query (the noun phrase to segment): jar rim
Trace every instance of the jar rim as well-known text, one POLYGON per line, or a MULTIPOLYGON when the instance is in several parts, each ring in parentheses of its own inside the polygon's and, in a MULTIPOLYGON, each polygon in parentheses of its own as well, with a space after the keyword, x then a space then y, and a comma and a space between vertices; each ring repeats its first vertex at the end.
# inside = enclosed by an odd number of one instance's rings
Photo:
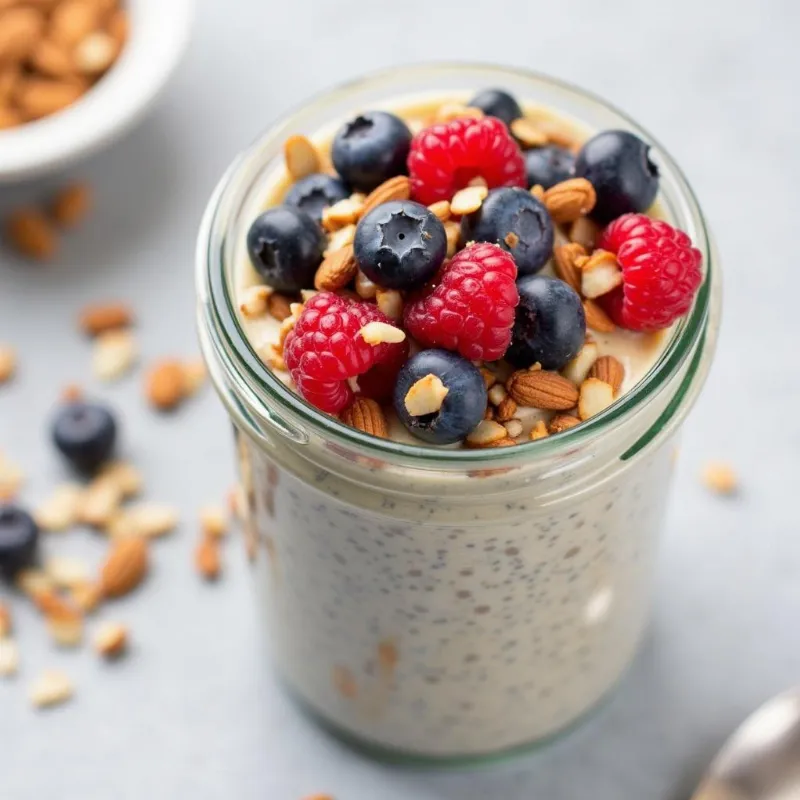
MULTIPOLYGON (((661 144, 629 116, 600 97, 577 86, 535 71, 475 62, 433 62, 376 71, 320 93, 280 118, 234 161, 223 176, 208 204, 197 242, 197 284, 199 299, 199 318, 204 344, 208 341, 223 361, 226 373, 236 393, 246 397, 248 407, 299 442, 296 425, 307 426, 326 439, 371 456, 431 466, 475 467, 477 463, 497 465, 551 457, 578 447, 629 418, 666 385, 705 338, 711 304, 711 286, 716 277, 711 237, 695 194, 677 164, 661 144), (410 444, 370 436, 311 406, 275 376, 256 353, 241 324, 225 268, 225 246, 228 220, 223 213, 235 188, 247 180, 252 160, 265 148, 291 128, 293 120, 309 108, 346 99, 358 90, 376 89, 399 78, 410 79, 479 71, 487 79, 509 77, 543 85, 610 113, 653 147, 662 176, 668 176, 677 189, 669 198, 672 212, 680 211, 683 226, 703 255, 704 280, 689 312, 676 325, 669 342, 645 376, 603 412, 556 436, 518 444, 514 448, 464 449, 450 450, 424 444, 410 444), (291 422, 278 418, 268 406, 272 401, 291 422)), ((686 379, 690 381, 700 362, 695 358, 686 379)), ((646 443, 654 436, 652 429, 643 434, 640 440, 646 443)), ((652 427, 664 424, 657 418, 652 427)))

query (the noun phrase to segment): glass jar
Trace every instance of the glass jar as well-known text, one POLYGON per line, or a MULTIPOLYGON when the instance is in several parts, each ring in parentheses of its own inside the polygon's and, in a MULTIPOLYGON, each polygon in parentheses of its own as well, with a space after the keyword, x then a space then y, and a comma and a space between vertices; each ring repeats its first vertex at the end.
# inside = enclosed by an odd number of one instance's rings
POLYGON ((344 86, 310 102, 275 125, 231 165, 211 199, 200 231, 197 255, 200 338, 211 377, 236 427, 241 475, 247 498, 247 540, 273 660, 290 690, 316 716, 341 735, 383 752, 438 759, 473 758, 532 744, 561 731, 587 712, 615 685, 633 657, 648 616, 654 560, 669 489, 675 438, 705 379, 717 339, 720 297, 719 266, 702 213, 683 175, 663 148, 624 114, 583 91, 541 75, 491 66, 437 65, 397 68, 344 86), (686 231, 703 254, 706 279, 689 314, 675 328, 666 349, 640 383, 600 415, 557 436, 494 450, 444 450, 377 439, 345 426, 301 401, 263 365, 242 330, 232 290, 233 253, 252 220, 242 210, 264 200, 259 193, 265 175, 280 162, 283 141, 293 133, 312 133, 336 118, 406 96, 475 90, 500 85, 527 102, 542 104, 593 129, 626 128, 650 142, 662 173, 660 201, 667 218, 686 231))

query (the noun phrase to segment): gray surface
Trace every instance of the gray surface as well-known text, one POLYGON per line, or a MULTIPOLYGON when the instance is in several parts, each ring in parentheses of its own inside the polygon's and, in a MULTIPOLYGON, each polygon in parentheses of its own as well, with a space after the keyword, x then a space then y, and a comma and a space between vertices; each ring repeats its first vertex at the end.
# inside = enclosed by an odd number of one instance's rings
MULTIPOLYGON (((44 420, 60 387, 69 379, 84 382, 124 411, 126 451, 146 472, 150 497, 180 503, 186 522, 180 535, 157 545, 155 570, 145 591, 103 613, 130 622, 136 646, 129 660, 106 668, 88 652, 55 654, 33 614, 16 601, 24 668, 18 681, 0 684, 0 799, 79 798, 293 800, 313 791, 329 791, 339 800, 454 800, 566 798, 679 800, 733 725, 757 703, 797 680, 800 664, 800 561, 795 476, 800 439, 796 238, 800 157, 797 149, 800 6, 793 0, 723 2, 608 0, 462 2, 452 11, 429 0, 266 3, 204 0, 190 54, 159 108, 134 134, 74 172, 94 181, 101 204, 89 227, 68 239, 57 265, 32 267, 0 254, 0 338, 21 348, 21 375, 13 387, 0 390, 0 448, 20 459, 32 477, 25 496, 35 502, 62 473, 45 439, 44 420), (420 773, 381 766, 355 756, 319 732, 284 699, 255 647, 256 623, 239 542, 229 543, 226 578, 216 587, 201 586, 191 569, 194 512, 203 501, 220 498, 233 478, 226 420, 210 392, 174 417, 158 417, 143 407, 139 375, 109 389, 91 384, 87 344, 75 332, 75 312, 84 301, 118 296, 134 302, 140 319, 139 335, 144 356, 194 353, 192 254, 196 227, 206 199, 229 159, 278 114, 331 83, 383 65, 428 58, 479 58, 533 67, 568 78, 612 99, 658 135, 686 170, 716 231, 726 271, 726 316, 720 352, 707 390, 689 423, 658 577, 656 620, 646 645, 619 693, 585 728, 535 756, 478 774, 420 773), (40 668, 62 665, 79 683, 74 703, 43 715, 27 705, 26 684, 40 668), (707 496, 695 476, 709 456, 736 462, 745 488, 733 503, 707 496)), ((48 540, 50 552, 75 552, 97 561, 103 544, 89 533, 48 540)), ((0 206, 15 203, 42 185, 0 194, 0 206)))

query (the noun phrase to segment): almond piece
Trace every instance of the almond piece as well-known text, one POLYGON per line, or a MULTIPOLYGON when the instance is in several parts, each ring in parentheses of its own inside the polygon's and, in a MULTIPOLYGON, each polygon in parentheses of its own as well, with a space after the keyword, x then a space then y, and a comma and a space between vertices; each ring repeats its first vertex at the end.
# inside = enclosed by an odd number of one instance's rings
POLYGON ((308 138, 302 135, 293 135, 284 143, 284 155, 288 172, 295 181, 299 180, 309 175, 320 171, 320 158, 316 147, 308 138))
POLYGON ((117 40, 111 35, 103 31, 95 31, 82 38, 74 50, 74 62, 78 72, 91 77, 95 77, 107 71, 118 57, 119 47, 117 40))
POLYGON ((363 212, 365 200, 364 196, 356 194, 344 199, 331 206, 324 208, 322 215, 322 225, 325 230, 330 231, 334 231, 347 225, 356 223, 363 212))
POLYGON ((0 344, 0 385, 10 380, 13 376, 16 370, 16 353, 11 347, 0 344))
POLYGON ((483 420, 495 420, 496 412, 493 407, 489 405, 486 409, 484 413, 483 420))
POLYGON ((613 253, 603 250, 595 250, 591 256, 579 257, 575 262, 581 271, 581 292, 586 298, 594 299, 610 292, 623 282, 622 271, 613 253))
POLYGON ((591 212, 595 205, 597 200, 594 188, 590 182, 584 178, 572 178, 557 184, 545 191, 543 201, 553 221, 557 223, 569 223, 591 212))
POLYGON ((402 294, 398 290, 377 288, 376 293, 376 303, 379 310, 392 320, 401 320, 403 313, 403 309, 404 303, 402 294))
POLYGON ((358 264, 355 258, 352 243, 330 254, 324 259, 317 270, 314 280, 314 285, 317 290, 334 292, 347 286, 355 277, 358 271, 358 264))
POLYGON ((370 193, 366 197, 362 211, 361 216, 366 216, 370 211, 387 202, 394 201, 408 200, 411 196, 411 186, 409 178, 401 175, 389 179, 380 185, 370 193))
POLYGON ((446 200, 441 200, 427 207, 442 223, 447 222, 451 217, 451 209, 450 202, 446 200))
POLYGON ((384 414, 379 404, 373 399, 361 396, 357 396, 351 405, 341 413, 340 418, 346 424, 358 430, 380 438, 388 439, 388 425, 384 414))
POLYGON ((512 374, 506 385, 510 395, 519 405, 540 409, 555 410, 566 410, 574 407, 578 400, 579 395, 578 390, 573 383, 556 372, 540 370, 520 370, 512 374))
POLYGON ((51 707, 64 703, 72 697, 74 690, 71 680, 63 672, 52 670, 47 670, 32 684, 30 692, 30 699, 33 705, 40 708, 51 707))
POLYGON ((3 457, 0 452, 0 502, 12 500, 17 496, 25 480, 24 474, 18 465, 3 457))
POLYGON ((57 233, 48 219, 42 212, 34 207, 19 209, 11 214, 5 224, 5 236, 11 246, 22 255, 31 259, 43 261, 50 260, 56 254, 58 247, 57 233))
POLYGON ((0 678, 5 677, 11 677, 17 673, 19 668, 19 651, 16 642, 8 638, 0 638, 0 678))
POLYGON ((600 228, 590 217, 581 216, 571 226, 569 232, 569 239, 574 243, 579 244, 584 247, 587 253, 593 251, 595 247, 600 234, 600 228))
POLYGON ((45 618, 47 630, 55 644, 61 647, 76 647, 82 643, 84 629, 82 616, 77 609, 70 607, 70 611, 65 613, 58 613, 46 614, 45 618))
POLYGON ((416 417, 437 413, 441 409, 449 390, 443 383, 439 377, 431 373, 416 381, 409 389, 404 399, 405 409, 409 415, 416 417))
POLYGON ((355 288, 356 292, 361 299, 368 300, 376 298, 377 292, 377 285, 372 282, 364 273, 358 270, 355 277, 355 288))
POLYGON ((542 132, 547 136, 548 143, 557 145, 566 149, 575 151, 580 148, 580 143, 574 131, 562 121, 551 117, 537 120, 537 125, 542 132))
POLYGON ((492 371, 482 365, 479 370, 484 380, 487 391, 493 388, 498 382, 498 378, 492 371))
POLYGON ((465 439, 465 443, 468 448, 481 448, 491 446, 509 437, 504 426, 497 422, 492 420, 482 420, 465 439))
POLYGON ((495 419, 500 422, 508 422, 516 416, 518 409, 518 405, 516 401, 508 395, 496 406, 495 419))
POLYGON ((44 566, 45 572, 56 586, 61 589, 71 589, 75 586, 89 582, 89 570, 85 563, 77 559, 59 556, 49 558, 44 566))
POLYGON ((615 396, 619 391, 623 382, 625 374, 624 368, 620 361, 613 356, 609 355, 603 355, 595 361, 588 374, 589 377, 596 378, 610 385, 615 396))
POLYGON ((0 12, 0 63, 17 63, 26 59, 41 38, 45 22, 43 14, 38 9, 24 7, 10 9, 0 12))
POLYGON ((82 613, 87 614, 92 612, 97 609, 102 599, 102 589, 98 583, 91 582, 87 582, 82 584, 72 587, 70 591, 70 598, 72 602, 82 613))
POLYGON ((201 576, 207 580, 215 580, 219 577, 221 570, 221 561, 219 545, 219 539, 211 536, 202 536, 195 552, 195 565, 198 572, 201 576))
MULTIPOLYGON (((508 396, 507 391, 502 383, 496 383, 492 382, 491 387, 488 392, 488 399, 491 404, 498 407, 508 396)), ((492 377, 493 381, 497 379, 493 374, 492 377)))
POLYGON ((541 202, 544 200, 545 191, 543 186, 539 184, 535 184, 530 190, 531 195, 541 202))
POLYGON ((549 421, 547 428, 550 434, 556 434, 580 424, 581 420, 577 417, 570 414, 557 414, 549 421))
POLYGON ((450 202, 450 209, 453 214, 459 216, 467 215, 480 209, 484 199, 488 196, 488 188, 484 186, 470 186, 456 192, 450 202))
POLYGON ((179 514, 172 506, 151 502, 144 502, 123 509, 111 520, 106 529, 110 538, 114 539, 135 536, 149 539, 162 537, 171 532, 176 528, 179 522, 179 514))
POLYGON ((585 314, 587 327, 598 332, 608 333, 616 331, 616 326, 600 305, 590 299, 583 300, 583 306, 585 314))
POLYGON ((182 363, 184 379, 184 392, 185 396, 189 397, 195 394, 204 386, 207 376, 207 370, 205 364, 202 360, 198 359, 182 363))
POLYGON ((200 525, 203 535, 219 538, 226 536, 228 532, 228 520, 223 508, 216 506, 206 506, 200 510, 200 525))
POLYGON ((466 106, 462 104, 453 102, 448 102, 441 105, 437 110, 435 114, 435 122, 448 122, 457 119, 469 118, 476 119, 481 119, 486 115, 481 108, 466 106))
POLYGON ((562 370, 562 374, 575 385, 578 386, 589 376, 590 371, 598 356, 598 347, 596 343, 592 341, 586 341, 576 357, 569 362, 562 370))
POLYGON ((542 147, 548 143, 548 137, 534 122, 523 117, 512 121, 510 128, 512 135, 526 148, 531 148, 542 147))
POLYGON ((53 592, 55 588, 51 580, 42 569, 31 568, 27 568, 18 573, 15 579, 16 586, 27 596, 35 601, 40 594, 47 592, 53 592))
POLYGON ((101 656, 108 659, 112 659, 121 656, 127 648, 128 642, 128 632, 125 626, 120 623, 114 622, 104 622, 97 631, 94 638, 94 644, 96 652, 101 656))
POLYGON ((111 331, 129 327, 133 322, 133 313, 127 305, 121 302, 106 302, 108 303, 95 304, 87 306, 81 311, 79 318, 79 326, 84 333, 93 337, 111 331))
POLYGON ((356 226, 352 224, 343 227, 329 236, 327 246, 322 256, 326 258, 339 250, 352 244, 355 238, 356 226))
POLYGON ((274 293, 269 296, 267 305, 269 314, 280 323, 291 316, 291 312, 290 308, 291 300, 283 294, 278 293, 274 293))
POLYGON ((108 331, 96 336, 92 357, 92 371, 95 377, 103 381, 112 381, 123 377, 133 366, 136 362, 138 357, 138 350, 135 339, 129 330, 122 329, 108 331))
POLYGON ((100 10, 93 0, 63 0, 55 6, 50 18, 50 32, 53 39, 66 46, 71 48, 75 46, 85 37, 100 26, 101 20, 100 10))
POLYGON ((1 640, 9 636, 12 630, 12 619, 9 606, 4 602, 0 600, 0 640, 1 640))
POLYGON ((607 383, 596 378, 589 377, 581 384, 580 391, 580 397, 578 403, 578 412, 581 420, 585 420, 601 412, 613 403, 614 397, 614 393, 612 387, 607 383))
POLYGON ((143 581, 148 569, 148 547, 145 538, 133 536, 120 538, 113 541, 100 573, 100 583, 104 597, 119 597, 132 591, 143 581))
POLYGON ((141 493, 144 482, 141 472, 133 465, 124 461, 112 461, 105 465, 100 474, 105 480, 115 485, 123 499, 129 499, 141 493))
POLYGON ((369 323, 359 330, 359 333, 366 343, 373 345, 377 345, 385 343, 398 343, 403 342, 406 338, 406 334, 402 329, 384 322, 375 321, 369 323))
POLYGON ((452 258, 455 254, 457 249, 461 231, 460 224, 451 220, 443 224, 444 226, 446 235, 447 245, 446 258, 452 258))
POLYGON ((87 86, 82 81, 69 79, 47 79, 32 77, 25 77, 20 82, 15 93, 15 99, 17 107, 27 119, 34 120, 53 114, 71 105, 85 93, 87 86))
POLYGON ((523 425, 518 419, 511 419, 503 423, 509 437, 514 439, 520 436, 523 431, 523 425))
POLYGON ((735 470, 728 464, 721 462, 710 462, 703 468, 702 478, 703 482, 708 489, 717 494, 724 495, 733 495, 737 493, 739 489, 739 482, 735 470))
POLYGON ((173 409, 178 406, 183 399, 185 386, 183 367, 179 361, 172 359, 165 359, 155 363, 146 374, 144 391, 147 401, 155 408, 163 411, 173 409))
POLYGON ((576 264, 576 259, 587 254, 586 250, 580 244, 574 243, 570 243, 554 247, 554 261, 555 271, 558 277, 569 285, 577 292, 581 293, 581 271, 576 264))

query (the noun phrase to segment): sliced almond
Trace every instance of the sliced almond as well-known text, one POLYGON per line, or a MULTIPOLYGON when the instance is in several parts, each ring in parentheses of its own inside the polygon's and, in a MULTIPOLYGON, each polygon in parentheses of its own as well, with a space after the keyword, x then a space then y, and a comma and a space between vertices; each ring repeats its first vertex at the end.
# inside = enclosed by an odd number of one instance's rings
POLYGON ((221 572, 221 558, 218 538, 209 536, 202 536, 195 552, 195 565, 198 572, 201 576, 207 580, 216 580, 219 576, 221 572))
POLYGON ((466 438, 465 443, 467 447, 478 448, 489 446, 504 439, 509 438, 505 427, 499 423, 491 420, 482 420, 470 434, 466 438))
POLYGON ((451 209, 450 202, 446 200, 442 200, 432 204, 433 205, 428 206, 429 210, 442 222, 447 222, 451 216, 451 209))
POLYGON ((488 188, 481 186, 472 186, 457 191, 450 202, 450 210, 454 215, 461 216, 472 213, 480 209, 483 201, 488 195, 488 188))
POLYGON ((141 583, 148 571, 149 563, 147 542, 143 537, 133 536, 113 540, 100 574, 100 584, 105 597, 118 597, 129 593, 141 583))
POLYGON ((376 303, 379 310, 392 320, 400 320, 403 315, 403 311, 404 303, 402 294, 398 291, 393 289, 384 289, 378 288, 376 291, 376 303))
POLYGON ((512 374, 507 383, 507 388, 512 398, 520 405, 539 409, 556 410, 565 410, 574 407, 578 399, 578 390, 571 381, 555 372, 546 371, 541 370, 520 370, 512 374))
POLYGON ((552 434, 556 434, 580 424, 581 420, 577 417, 571 414, 557 414, 552 418, 548 424, 548 431, 552 434))
POLYGON ((241 314, 247 318, 256 318, 263 315, 267 312, 269 298, 273 291, 270 287, 263 285, 251 286, 244 290, 239 300, 239 307, 241 314))
POLYGON ((111 331, 129 327, 133 322, 133 313, 127 304, 120 302, 112 301, 112 302, 93 304, 85 307, 81 312, 79 318, 79 325, 82 331, 92 337, 111 331))
POLYGON ((598 332, 608 333, 616 331, 616 326, 600 305, 590 299, 586 299, 583 303, 587 327, 598 332))
POLYGON ((347 286, 355 277, 358 271, 358 264, 355 258, 352 244, 348 244, 326 256, 317 270, 314 280, 315 288, 320 291, 330 291, 334 292, 347 286))
POLYGON ((577 356, 569 362, 562 371, 563 375, 574 384, 578 386, 588 377, 592 368, 598 356, 598 347, 596 343, 592 341, 586 341, 577 356))
POLYGON ((19 666, 19 650, 16 642, 9 638, 0 638, 0 678, 12 677, 18 672, 19 666))
POLYGON ((581 216, 585 215, 592 211, 596 203, 597 198, 594 188, 590 182, 584 178, 572 178, 555 185, 545 191, 543 201, 554 222, 559 223, 573 222, 581 216))
POLYGON ((366 197, 361 214, 362 218, 379 206, 387 202, 407 200, 411 198, 411 186, 409 177, 400 175, 389 179, 380 185, 370 193, 366 197))
POLYGON ((403 342, 406 338, 405 332, 401 329, 393 325, 378 321, 374 321, 369 323, 360 329, 359 333, 366 343, 373 345, 377 345, 385 343, 398 343, 403 342))
POLYGON ((578 410, 581 420, 585 420, 598 414, 613 403, 614 399, 614 393, 612 387, 608 384, 596 378, 588 378, 581 384, 580 391, 580 395, 578 403, 578 410))
POLYGON ((613 356, 609 355, 604 355, 597 359, 592 366, 588 374, 589 377, 595 378, 610 384, 615 395, 620 391, 625 375, 624 367, 620 361, 613 356))
POLYGON ((116 622, 104 622, 98 629, 94 638, 94 646, 97 653, 101 656, 108 659, 116 658, 123 654, 128 645, 128 632, 126 627, 120 623, 116 622))
POLYGON ((404 401, 405 408, 409 415, 418 417, 439 412, 449 391, 438 376, 432 374, 428 374, 414 383, 409 389, 405 396, 404 401))
POLYGON ((548 136, 531 120, 523 117, 512 121, 510 128, 512 134, 524 147, 531 148, 542 147, 548 143, 548 136))
POLYGON ((320 171, 320 157, 316 147, 308 138, 302 135, 293 135, 284 143, 284 155, 288 172, 295 181, 320 171))
POLYGON ((608 293, 623 283, 622 271, 613 253, 603 250, 595 250, 592 255, 576 261, 581 270, 581 292, 586 298, 594 299, 608 293))
POLYGON ((358 430, 380 438, 388 439, 388 424, 385 416, 379 404, 374 400, 361 396, 357 396, 351 405, 341 413, 340 418, 346 424, 358 430))
POLYGON ((221 538, 227 535, 228 529, 228 519, 223 508, 216 506, 206 506, 200 510, 200 526, 203 534, 212 537, 221 538))
POLYGON ((66 702, 73 696, 74 688, 71 679, 61 671, 47 670, 32 684, 30 692, 30 699, 33 705, 40 708, 55 706, 66 702))
POLYGON ((104 381, 112 381, 120 378, 128 372, 136 362, 138 357, 138 349, 134 338, 129 330, 112 330, 99 335, 95 341, 92 357, 92 370, 95 377, 104 381))
POLYGON ((57 233, 46 215, 36 208, 29 207, 19 209, 11 214, 6 221, 4 231, 5 237, 10 245, 23 256, 36 260, 45 261, 52 259, 55 255, 59 246, 57 233))
POLYGON ((16 370, 17 359, 15 350, 9 346, 0 344, 0 385, 9 381, 13 376, 16 370))
POLYGON ((135 536, 149 539, 162 537, 174 531, 179 522, 179 515, 176 509, 169 505, 152 502, 143 502, 138 504, 124 508, 112 519, 106 529, 109 536, 113 539, 135 536))
POLYGON ((576 259, 587 255, 586 250, 579 244, 571 243, 554 247, 554 261, 555 271, 558 277, 569 285, 577 292, 581 293, 581 271, 576 263, 576 259))
POLYGON ((149 404, 156 409, 164 411, 173 409, 179 405, 184 398, 185 384, 183 367, 180 361, 173 359, 163 359, 154 363, 148 370, 145 376, 144 390, 145 396, 149 404))

